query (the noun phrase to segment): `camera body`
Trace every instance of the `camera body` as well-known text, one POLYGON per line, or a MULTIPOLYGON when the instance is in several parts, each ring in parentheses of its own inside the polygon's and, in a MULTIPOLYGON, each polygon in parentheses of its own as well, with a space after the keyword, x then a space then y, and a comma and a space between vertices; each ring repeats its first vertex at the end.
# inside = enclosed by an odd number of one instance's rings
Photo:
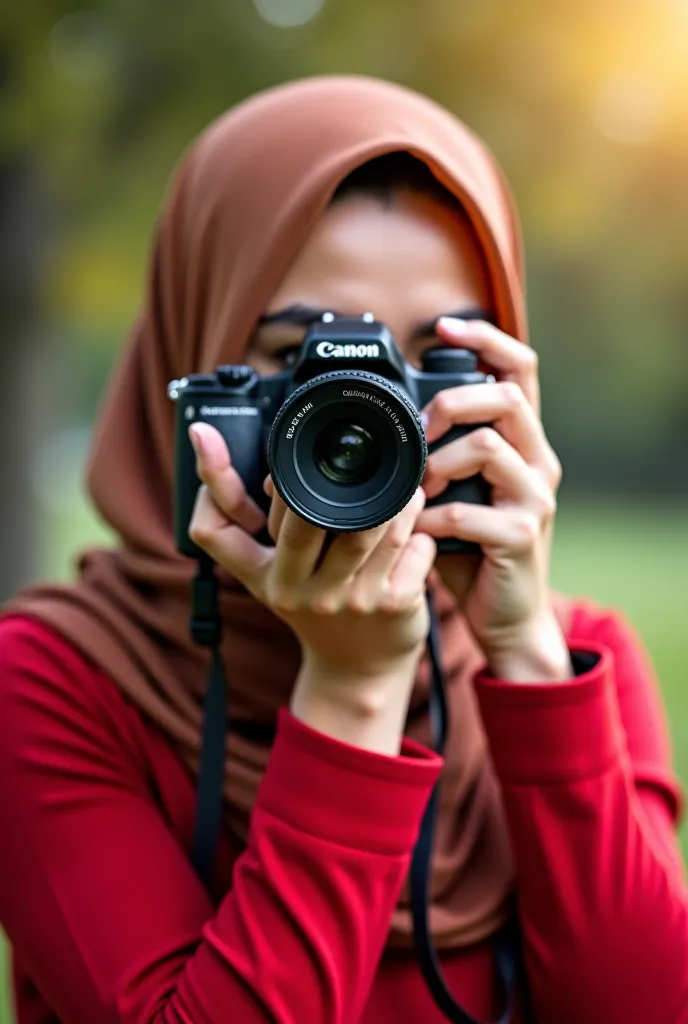
MULTIPOLYGON (((227 443, 233 464, 253 501, 266 510, 269 503, 262 486, 268 471, 286 504, 308 521, 335 534, 372 528, 392 518, 410 499, 422 479, 428 454, 482 424, 457 425, 428 448, 419 412, 440 390, 492 380, 478 370, 474 352, 450 347, 434 348, 425 353, 420 371, 405 362, 388 327, 369 318, 329 318, 310 327, 293 365, 278 374, 262 377, 248 365, 219 366, 213 374, 195 374, 169 384, 168 394, 176 404, 174 515, 176 546, 182 554, 197 558, 201 552, 187 536, 199 483, 188 428, 194 421, 205 421, 218 428, 227 443)), ((462 502, 490 504, 490 487, 479 474, 451 484, 428 505, 462 502)), ((451 538, 438 540, 438 550, 443 553, 478 552, 474 544, 451 538)))

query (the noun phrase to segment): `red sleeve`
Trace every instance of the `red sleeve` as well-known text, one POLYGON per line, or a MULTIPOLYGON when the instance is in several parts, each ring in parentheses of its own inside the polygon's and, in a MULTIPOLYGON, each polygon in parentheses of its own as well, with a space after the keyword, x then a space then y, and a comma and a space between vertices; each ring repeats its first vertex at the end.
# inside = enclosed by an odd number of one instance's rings
POLYGON ((679 790, 671 768, 666 726, 652 670, 631 629, 617 617, 582 606, 575 616, 569 644, 572 650, 598 653, 598 664, 574 680, 557 684, 516 685, 482 676, 477 681, 478 696, 496 770, 501 783, 516 865, 525 957, 536 1020, 568 1024, 650 1024, 686 1024, 688 1020, 688 897, 675 828, 679 810, 679 790))
POLYGON ((42 626, 14 618, 0 624, 0 819, 4 825, 0 879, 0 919, 24 967, 63 1024, 252 1024, 351 1024, 367 999, 429 794, 442 762, 414 744, 406 744, 398 759, 361 751, 317 734, 283 711, 269 764, 253 814, 248 848, 235 864, 232 888, 215 912, 192 870, 188 857, 158 810, 146 783, 145 769, 128 749, 112 709, 123 698, 107 678, 97 675, 74 651, 42 626))

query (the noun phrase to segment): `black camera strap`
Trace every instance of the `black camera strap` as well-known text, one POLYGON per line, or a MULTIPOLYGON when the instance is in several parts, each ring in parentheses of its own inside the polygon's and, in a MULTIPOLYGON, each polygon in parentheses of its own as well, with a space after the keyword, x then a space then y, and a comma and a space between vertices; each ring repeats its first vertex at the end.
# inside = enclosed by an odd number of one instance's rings
POLYGON ((210 558, 200 557, 192 591, 192 611, 190 629, 193 640, 200 646, 212 649, 205 695, 199 764, 196 817, 192 845, 192 862, 197 873, 208 889, 221 826, 226 752, 225 746, 228 733, 228 693, 220 651, 221 633, 221 621, 218 598, 218 582, 214 570, 214 563, 210 558))
MULTIPOLYGON (((439 781, 434 787, 423 818, 419 837, 412 857, 410 878, 412 919, 416 954, 425 980, 437 1006, 453 1024, 482 1024, 458 1004, 448 988, 430 930, 429 921, 431 862, 439 788, 439 781)), ((438 621, 431 597, 428 592, 427 601, 430 618, 428 649, 431 665, 431 677, 429 691, 429 711, 433 750, 442 755, 445 746, 448 724, 448 712, 441 664, 438 621)), ((496 1024, 508 1024, 513 1014, 520 957, 518 929, 515 921, 510 921, 498 934, 495 945, 497 970, 506 1002, 504 1011, 496 1024)))
MULTIPOLYGON (((192 862, 201 881, 209 887, 221 827, 228 719, 228 692, 220 651, 221 621, 218 598, 218 584, 212 559, 203 556, 199 561, 192 591, 191 635, 196 644, 212 649, 203 712, 196 815, 192 846, 192 862)), ((438 795, 437 783, 428 803, 411 863, 411 898, 415 948, 421 970, 435 1003, 453 1024, 482 1024, 460 1008, 447 986, 429 928, 429 912, 431 861, 438 795)), ((441 754, 445 745, 448 717, 439 650, 439 627, 429 593, 427 597, 431 623, 428 644, 432 671, 429 693, 429 704, 433 749, 441 754)), ((508 1024, 514 1007, 519 958, 517 929, 510 923, 496 938, 497 969, 506 999, 506 1009, 496 1024, 508 1024)))

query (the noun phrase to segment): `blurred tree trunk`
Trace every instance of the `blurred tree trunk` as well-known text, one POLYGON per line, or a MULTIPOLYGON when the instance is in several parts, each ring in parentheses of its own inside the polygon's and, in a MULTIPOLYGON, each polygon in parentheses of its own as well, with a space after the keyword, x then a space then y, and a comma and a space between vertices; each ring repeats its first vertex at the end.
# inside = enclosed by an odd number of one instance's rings
POLYGON ((38 573, 38 516, 31 481, 32 458, 46 419, 46 404, 50 395, 50 372, 41 356, 41 337, 39 311, 39 290, 46 250, 48 229, 45 196, 37 174, 29 161, 21 155, 7 155, 0 159, 0 600, 5 599, 38 573))

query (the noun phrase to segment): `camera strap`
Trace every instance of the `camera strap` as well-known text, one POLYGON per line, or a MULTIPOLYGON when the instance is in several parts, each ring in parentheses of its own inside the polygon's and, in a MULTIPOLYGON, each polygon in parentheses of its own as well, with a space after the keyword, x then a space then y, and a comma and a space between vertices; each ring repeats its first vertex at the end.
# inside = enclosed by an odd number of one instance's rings
MULTIPOLYGON (((228 697, 226 680, 220 652, 221 624, 218 597, 218 583, 212 559, 204 556, 198 559, 198 567, 192 589, 191 635, 195 643, 211 650, 203 713, 196 812, 191 857, 197 874, 205 886, 209 887, 221 825, 228 722, 228 697)), ((435 1003, 452 1024, 483 1024, 460 1007, 447 986, 429 928, 431 860, 438 798, 438 783, 434 788, 426 809, 411 864, 411 905, 416 953, 422 973, 435 1003)), ((427 599, 430 616, 428 647, 432 669, 429 693, 429 708, 433 750, 441 755, 445 745, 448 717, 439 650, 439 629, 435 611, 429 593, 427 599)), ((518 929, 514 922, 509 922, 496 938, 497 971, 505 994, 506 1008, 496 1024, 509 1024, 514 1007, 516 983, 520 958, 518 929)))
MULTIPOLYGON (((478 1020, 466 1012, 453 997, 446 982, 430 930, 429 921, 431 860, 439 791, 439 781, 435 786, 428 802, 421 826, 420 833, 412 858, 410 875, 411 903, 415 949, 422 973, 436 1005, 453 1024, 482 1024, 478 1020)), ((431 665, 431 677, 429 691, 429 711, 433 750, 441 755, 445 745, 448 723, 448 715, 439 648, 439 625, 431 597, 428 592, 427 601, 430 618, 428 649, 431 665)), ((509 1024, 515 1005, 516 984, 520 961, 519 936, 516 919, 509 921, 497 936, 495 943, 496 966, 506 1004, 503 1013, 496 1024, 509 1024)))
POLYGON ((196 816, 192 845, 192 862, 199 877, 208 889, 221 825, 226 751, 225 747, 228 730, 228 698, 226 680, 220 652, 221 624, 218 597, 218 583, 212 559, 205 557, 199 558, 197 572, 193 583, 190 631, 195 644, 212 649, 205 694, 199 763, 196 816))

